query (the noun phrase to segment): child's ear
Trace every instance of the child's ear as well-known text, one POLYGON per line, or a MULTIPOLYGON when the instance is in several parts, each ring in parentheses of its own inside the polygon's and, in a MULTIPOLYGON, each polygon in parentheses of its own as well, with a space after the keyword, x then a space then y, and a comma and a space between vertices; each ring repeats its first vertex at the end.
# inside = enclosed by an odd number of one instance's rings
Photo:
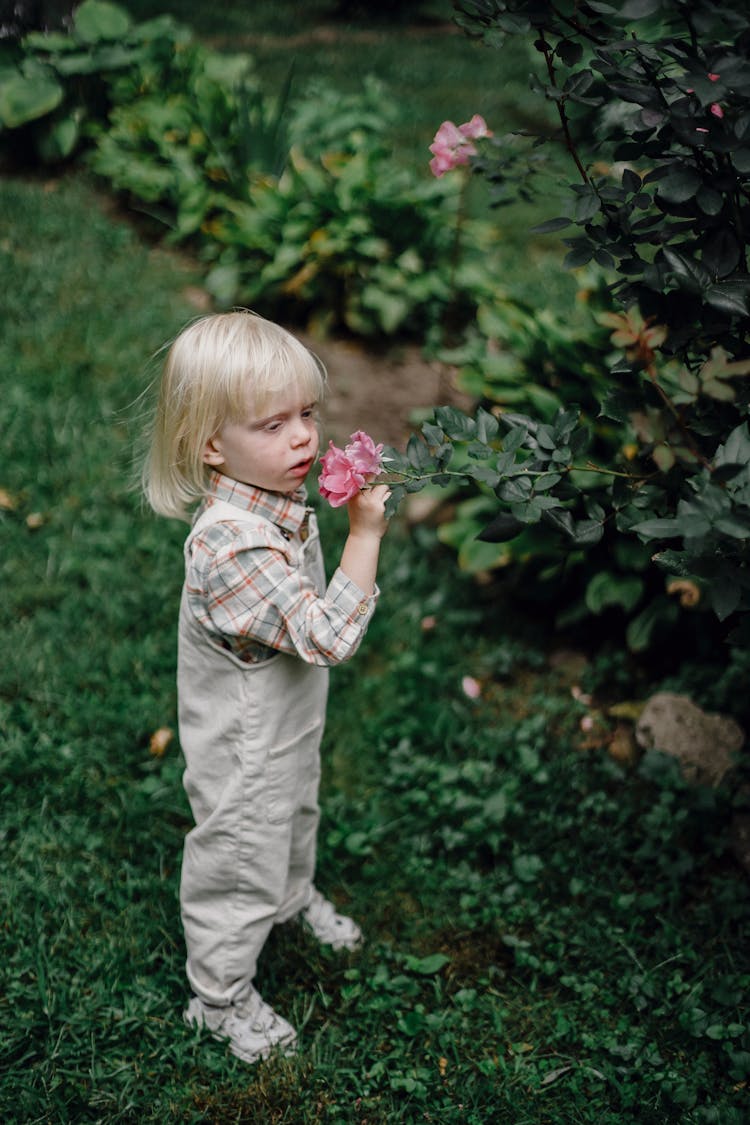
POLYGON ((205 464, 216 467, 220 465, 224 462, 224 457, 214 435, 207 441, 202 452, 202 459, 205 464))

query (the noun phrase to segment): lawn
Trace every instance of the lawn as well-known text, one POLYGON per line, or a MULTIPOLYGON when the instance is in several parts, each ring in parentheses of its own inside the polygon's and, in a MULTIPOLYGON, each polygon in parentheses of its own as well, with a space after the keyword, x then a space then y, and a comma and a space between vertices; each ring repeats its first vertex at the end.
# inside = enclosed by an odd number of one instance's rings
MULTIPOLYGON (((382 570, 382 603, 357 660, 336 671, 326 741, 319 884, 364 924, 368 944, 357 956, 323 953, 291 928, 273 934, 257 980, 262 993, 301 1029, 301 1053, 249 1069, 180 1021, 185 990, 176 892, 182 839, 190 824, 176 739, 158 754, 149 747, 154 731, 175 726, 174 649, 183 529, 145 513, 135 489, 135 443, 158 345, 194 313, 184 291, 197 280, 191 263, 144 243, 82 178, 71 178, 0 182, 0 205, 8 223, 2 241, 1 418, 5 455, 0 473, 4 656, 0 669, 0 834, 3 840, 0 1113, 7 1122, 376 1123, 433 1121, 445 1125, 619 1125, 623 1122, 738 1125, 747 1119, 750 894, 728 850, 729 792, 687 788, 670 762, 655 754, 626 769, 599 747, 584 749, 572 687, 617 695, 655 686, 632 679, 617 654, 594 655, 587 665, 553 656, 557 642, 494 595, 462 579, 425 529, 410 538, 400 522, 388 534, 382 570), (477 701, 461 690, 467 674, 482 685, 477 701)), ((320 510, 331 560, 344 532, 341 513, 320 510)))

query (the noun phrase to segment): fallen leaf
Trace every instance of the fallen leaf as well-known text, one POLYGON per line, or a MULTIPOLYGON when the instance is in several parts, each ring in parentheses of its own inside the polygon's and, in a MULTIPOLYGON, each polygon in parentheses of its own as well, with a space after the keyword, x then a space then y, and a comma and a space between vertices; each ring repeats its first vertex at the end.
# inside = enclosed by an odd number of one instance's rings
POLYGON ((13 495, 5 489, 0 488, 0 509, 11 511, 15 509, 18 502, 17 497, 13 495))
POLYGON ((152 755, 161 758, 174 737, 173 732, 169 727, 163 727, 156 730, 151 736, 149 744, 149 750, 152 755))
POLYGON ((623 724, 618 724, 608 748, 609 755, 615 761, 622 765, 633 765, 638 757, 638 753, 631 729, 623 724))
POLYGON ((27 516, 25 521, 28 528, 32 530, 36 530, 42 527, 45 522, 45 515, 40 512, 32 512, 27 516))
POLYGON ((701 598, 701 589, 694 581, 687 579, 675 579, 668 584, 667 589, 667 594, 671 595, 675 594, 679 595, 680 605, 686 608, 692 608, 699 603, 701 598))

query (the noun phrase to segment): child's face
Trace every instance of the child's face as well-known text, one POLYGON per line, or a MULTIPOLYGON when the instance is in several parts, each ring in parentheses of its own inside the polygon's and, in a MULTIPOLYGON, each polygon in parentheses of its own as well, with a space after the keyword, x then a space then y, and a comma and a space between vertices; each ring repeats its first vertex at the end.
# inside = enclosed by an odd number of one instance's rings
POLYGON ((315 461, 319 445, 316 410, 317 404, 301 400, 297 391, 279 393, 271 399, 261 415, 251 410, 243 421, 225 423, 206 445, 203 456, 204 462, 235 480, 270 491, 286 494, 292 493, 304 481, 315 461))

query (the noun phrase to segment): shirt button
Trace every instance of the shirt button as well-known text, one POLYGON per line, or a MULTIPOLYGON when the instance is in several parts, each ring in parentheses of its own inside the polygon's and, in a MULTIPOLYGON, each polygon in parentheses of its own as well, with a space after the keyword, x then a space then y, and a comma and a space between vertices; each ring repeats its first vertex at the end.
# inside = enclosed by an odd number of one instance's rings
POLYGON ((369 611, 369 606, 364 602, 360 602, 357 607, 357 613, 362 616, 366 615, 369 611))

